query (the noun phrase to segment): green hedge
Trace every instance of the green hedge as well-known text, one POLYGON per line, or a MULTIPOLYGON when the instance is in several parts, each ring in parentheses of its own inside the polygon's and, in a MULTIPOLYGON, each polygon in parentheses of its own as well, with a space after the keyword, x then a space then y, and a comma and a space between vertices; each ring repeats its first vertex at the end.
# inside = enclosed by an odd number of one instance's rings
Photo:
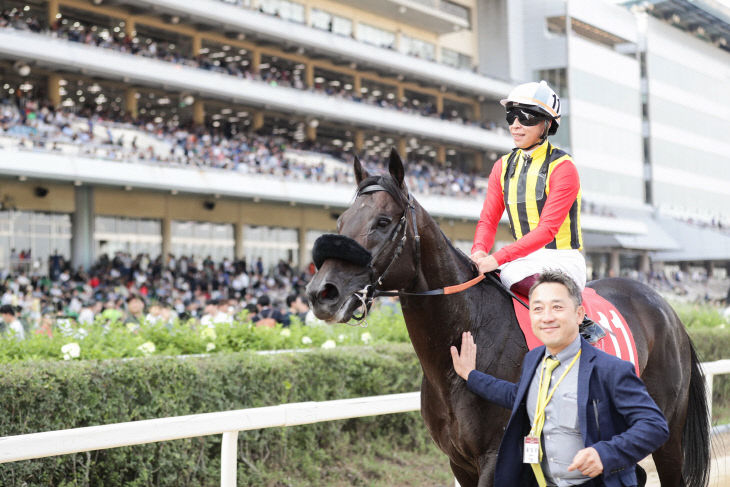
MULTIPOLYGON (((701 362, 707 362, 730 358, 730 330, 719 326, 712 328, 707 327, 697 328, 690 328, 688 331, 692 339, 701 362)), ((713 422, 723 424, 730 423, 730 373, 713 377, 713 422)))
MULTIPOLYGON (((414 391, 420 387, 421 370, 410 344, 392 344, 369 347, 339 347, 335 349, 263 356, 247 352, 183 358, 150 356, 128 360, 28 361, 4 364, 0 371, 0 436, 164 417, 256 407, 303 401, 318 401, 414 391)), ((417 412, 293 427, 242 432, 239 437, 239 485, 328 485, 333 471, 357 456, 395 450, 424 451, 432 443, 417 412)), ((0 465, 0 485, 57 486, 211 486, 219 484, 220 435, 108 450, 0 465)), ((701 328, 689 329, 702 362, 728 357, 730 334, 723 328, 701 328)), ((730 380, 726 377, 715 378, 714 410, 721 413, 730 407, 730 380)), ((348 478, 348 485, 370 485, 357 471, 348 478)))
MULTIPOLYGON (((0 373, 0 436, 181 415, 274 405, 288 402, 317 401, 415 391, 420 387, 421 370, 410 344, 349 348, 267 356, 250 353, 216 354, 208 357, 182 358, 151 357, 129 360, 61 362, 57 361, 6 364, 0 373)), ((416 451, 429 445, 430 440, 418 412, 292 427, 243 432, 239 435, 239 485, 326 485, 329 467, 347 461, 348 456, 364 454, 372 448, 387 447, 416 451)), ((0 465, 0 485, 59 486, 83 485, 100 486, 185 486, 218 485, 220 473, 220 436, 121 448, 0 465)), ((354 479, 352 485, 368 485, 365 481, 354 479)))

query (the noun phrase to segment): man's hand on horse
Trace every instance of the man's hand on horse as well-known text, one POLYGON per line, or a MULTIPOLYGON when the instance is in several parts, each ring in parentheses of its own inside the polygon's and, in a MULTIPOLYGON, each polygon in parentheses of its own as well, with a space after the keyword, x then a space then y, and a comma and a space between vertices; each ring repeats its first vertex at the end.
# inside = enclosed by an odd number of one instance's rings
POLYGON ((461 377, 465 380, 467 380, 470 372, 476 368, 476 356, 477 346, 474 341, 473 337, 470 332, 463 332, 462 335, 461 354, 455 346, 451 346, 450 350, 455 371, 461 377))
POLYGON ((592 478, 600 475, 603 471, 603 465, 596 448, 588 447, 577 452, 571 464, 568 468, 568 472, 577 469, 583 474, 592 478))

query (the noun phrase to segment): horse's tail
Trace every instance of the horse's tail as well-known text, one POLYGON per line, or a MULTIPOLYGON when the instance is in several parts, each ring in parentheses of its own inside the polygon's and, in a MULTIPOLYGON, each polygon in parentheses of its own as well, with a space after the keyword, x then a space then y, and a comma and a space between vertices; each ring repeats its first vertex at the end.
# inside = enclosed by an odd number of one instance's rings
POLYGON ((709 481, 710 449, 710 422, 705 385, 705 379, 694 347, 690 340, 691 360, 691 373, 687 413, 682 439, 683 451, 683 467, 682 471, 683 485, 687 487, 706 487, 709 481))

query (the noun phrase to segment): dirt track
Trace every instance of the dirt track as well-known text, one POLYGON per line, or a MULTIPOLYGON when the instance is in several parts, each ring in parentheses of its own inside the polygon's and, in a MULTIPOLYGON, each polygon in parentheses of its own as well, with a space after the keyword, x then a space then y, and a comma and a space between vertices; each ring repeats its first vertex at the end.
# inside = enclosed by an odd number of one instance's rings
MULTIPOLYGON (((709 487, 730 487, 730 433, 714 436, 712 444, 712 460, 709 487)), ((647 471, 648 477, 647 487, 661 487, 652 459, 644 459, 640 464, 647 471)))

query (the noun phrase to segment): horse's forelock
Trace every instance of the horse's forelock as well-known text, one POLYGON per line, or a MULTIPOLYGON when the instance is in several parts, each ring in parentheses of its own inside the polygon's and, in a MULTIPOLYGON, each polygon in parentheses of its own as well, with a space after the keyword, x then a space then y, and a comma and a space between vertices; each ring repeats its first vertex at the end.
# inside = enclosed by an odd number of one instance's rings
POLYGON ((356 196, 359 196, 363 190, 369 186, 376 185, 376 184, 382 186, 389 195, 403 208, 408 204, 408 197, 390 175, 377 175, 368 177, 361 181, 358 185, 356 196))

